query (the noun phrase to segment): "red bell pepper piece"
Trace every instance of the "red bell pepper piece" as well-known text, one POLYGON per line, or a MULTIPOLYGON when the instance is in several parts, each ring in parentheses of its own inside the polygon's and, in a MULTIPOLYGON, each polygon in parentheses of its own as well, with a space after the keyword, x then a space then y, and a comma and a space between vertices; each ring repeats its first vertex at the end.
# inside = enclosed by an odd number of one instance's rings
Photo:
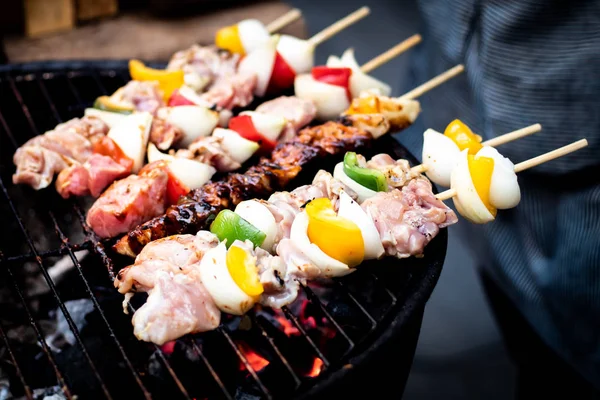
POLYGON ((176 106, 189 105, 193 105, 196 104, 189 100, 185 97, 180 94, 178 89, 175 89, 171 95, 168 101, 168 106, 176 106))
POLYGON ((125 155, 121 148, 108 136, 104 136, 93 144, 93 152, 99 154, 110 157, 114 161, 118 163, 131 172, 134 162, 134 161, 125 155))
POLYGON ((259 143, 263 151, 271 151, 276 147, 276 142, 270 140, 264 137, 261 133, 257 131, 249 115, 240 115, 230 119, 228 127, 232 130, 236 131, 239 135, 246 139, 259 143))
POLYGON ((276 52, 273 68, 267 90, 267 94, 275 94, 287 89, 293 87, 296 74, 294 70, 285 60, 280 54, 279 52, 276 52))
POLYGON ((349 101, 352 101, 352 96, 350 90, 350 84, 349 80, 352 73, 352 71, 350 68, 340 67, 335 68, 323 66, 317 66, 312 69, 311 73, 313 78, 318 81, 341 87, 346 89, 347 96, 349 101))
POLYGON ((167 182, 167 186, 166 191, 168 205, 177 204, 179 198, 189 193, 190 189, 179 180, 176 176, 172 174, 171 170, 167 167, 167 171, 169 178, 167 182))

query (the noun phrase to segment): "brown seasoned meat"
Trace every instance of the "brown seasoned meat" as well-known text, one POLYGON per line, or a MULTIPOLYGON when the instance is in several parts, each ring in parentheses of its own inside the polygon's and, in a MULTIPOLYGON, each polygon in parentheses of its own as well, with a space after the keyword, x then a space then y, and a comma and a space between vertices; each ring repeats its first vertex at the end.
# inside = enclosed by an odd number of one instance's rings
POLYGON ((270 157, 261 159, 258 165, 251 167, 243 174, 230 174, 220 181, 208 183, 201 188, 193 190, 189 195, 181 199, 179 204, 168 209, 167 214, 156 218, 134 229, 115 245, 115 250, 122 254, 134 256, 149 242, 173 234, 192 232, 207 228, 217 212, 224 208, 232 208, 241 201, 254 198, 263 199, 288 185, 307 164, 322 158, 327 154, 340 154, 346 151, 358 149, 370 143, 371 138, 369 134, 358 129, 333 122, 328 122, 324 125, 304 129, 292 141, 278 144, 270 157))

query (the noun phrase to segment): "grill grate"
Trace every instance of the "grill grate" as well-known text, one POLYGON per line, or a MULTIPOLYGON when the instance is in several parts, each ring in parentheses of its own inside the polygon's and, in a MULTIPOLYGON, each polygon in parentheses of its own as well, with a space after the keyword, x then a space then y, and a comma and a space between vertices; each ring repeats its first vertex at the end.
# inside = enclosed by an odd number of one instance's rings
MULTIPOLYGON (((110 291, 115 273, 124 263, 110 257, 103 245, 86 224, 83 200, 63 200, 52 188, 34 193, 28 188, 16 187, 10 183, 10 176, 14 171, 11 160, 15 149, 33 136, 53 128, 56 124, 81 115, 97 96, 111 93, 127 81, 126 70, 123 63, 119 68, 43 69, 28 72, 13 70, 0 75, 0 140, 8 139, 10 145, 3 144, 0 183, 4 202, 0 211, 3 221, 11 219, 13 224, 24 241, 14 238, 0 252, 0 266, 20 303, 36 336, 58 385, 67 399, 77 395, 65 366, 57 361, 57 356, 50 346, 26 295, 24 284, 16 276, 15 269, 26 263, 35 263, 48 286, 53 299, 66 321, 85 363, 81 368, 86 369, 100 390, 94 396, 109 399, 123 397, 123 382, 110 382, 106 380, 107 371, 98 367, 102 360, 92 356, 84 339, 65 302, 69 294, 59 289, 48 269, 49 262, 58 257, 67 257, 75 268, 84 294, 92 303, 101 323, 105 345, 118 355, 120 371, 124 371, 137 391, 134 396, 150 399, 164 382, 156 380, 148 370, 148 353, 138 349, 150 347, 171 381, 167 386, 178 391, 181 398, 196 398, 195 387, 187 374, 183 378, 181 365, 174 365, 174 358, 162 347, 137 342, 133 337, 130 325, 119 330, 99 299, 97 284, 110 291), (90 250, 88 257, 100 262, 109 274, 100 279, 77 257, 90 250), (39 244, 28 229, 30 219, 46 228, 45 243, 39 244), (81 239, 66 231, 73 220, 80 225, 81 239), (89 275, 94 275, 92 284, 89 275)), ((434 260, 427 259, 397 262, 399 268, 387 269, 376 266, 336 281, 328 290, 328 300, 320 296, 322 286, 312 285, 303 287, 308 303, 335 334, 335 347, 325 349, 305 328, 297 310, 290 306, 282 308, 283 314, 297 331, 312 354, 322 362, 322 372, 317 379, 303 376, 289 356, 288 346, 272 332, 273 326, 254 310, 248 316, 251 327, 248 333, 225 323, 215 331, 178 340, 190 349, 204 367, 208 381, 202 381, 202 385, 211 387, 208 397, 232 399, 239 397, 240 382, 223 373, 220 361, 210 350, 215 342, 223 343, 242 365, 252 386, 257 389, 260 398, 289 397, 297 392, 301 392, 339 368, 354 354, 365 349, 394 313, 410 291, 409 286, 418 286, 424 264, 431 263, 441 266, 445 253, 445 232, 430 245, 436 247, 434 260), (268 362, 283 366, 277 372, 286 375, 286 387, 273 389, 267 381, 267 377, 255 369, 245 353, 240 340, 245 341, 250 334, 264 341, 271 357, 268 362), (365 285, 368 280, 370 289, 366 294, 365 285)), ((0 318, 0 333, 25 397, 33 399, 32 386, 24 372, 5 325, 0 318)), ((136 311, 130 303, 130 311, 136 311)))

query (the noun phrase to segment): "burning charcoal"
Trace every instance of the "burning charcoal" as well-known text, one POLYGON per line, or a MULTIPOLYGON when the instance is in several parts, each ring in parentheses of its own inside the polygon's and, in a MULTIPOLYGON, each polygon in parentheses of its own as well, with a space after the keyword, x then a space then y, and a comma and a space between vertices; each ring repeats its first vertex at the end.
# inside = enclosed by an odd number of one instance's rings
MULTIPOLYGON (((54 334, 47 338, 48 343, 54 347, 59 351, 63 348, 65 344, 74 345, 76 341, 74 336, 65 317, 61 311, 57 311, 57 326, 54 334)), ((65 305, 72 318, 75 325, 80 332, 86 324, 86 316, 90 313, 94 311, 94 307, 92 301, 88 299, 78 299, 78 300, 65 301, 65 305)))

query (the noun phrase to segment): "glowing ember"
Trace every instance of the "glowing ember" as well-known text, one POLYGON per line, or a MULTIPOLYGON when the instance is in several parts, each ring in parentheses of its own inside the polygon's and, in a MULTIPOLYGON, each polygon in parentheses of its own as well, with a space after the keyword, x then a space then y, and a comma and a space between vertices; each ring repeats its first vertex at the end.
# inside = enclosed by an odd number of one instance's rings
POLYGON ((319 375, 320 374, 322 370, 323 362, 320 358, 315 358, 314 361, 313 366, 311 370, 308 374, 307 376, 311 377, 315 377, 319 375))
MULTIPOLYGON (((268 365, 269 365, 269 361, 264 358, 250 348, 250 347, 243 343, 241 343, 239 347, 241 352, 246 358, 252 369, 257 372, 263 369, 268 365)), ((240 370, 246 369, 244 363, 240 363, 240 370)))
POLYGON ((284 333, 288 336, 296 335, 300 334, 298 330, 287 318, 282 315, 276 315, 275 317, 279 323, 283 328, 284 333))

